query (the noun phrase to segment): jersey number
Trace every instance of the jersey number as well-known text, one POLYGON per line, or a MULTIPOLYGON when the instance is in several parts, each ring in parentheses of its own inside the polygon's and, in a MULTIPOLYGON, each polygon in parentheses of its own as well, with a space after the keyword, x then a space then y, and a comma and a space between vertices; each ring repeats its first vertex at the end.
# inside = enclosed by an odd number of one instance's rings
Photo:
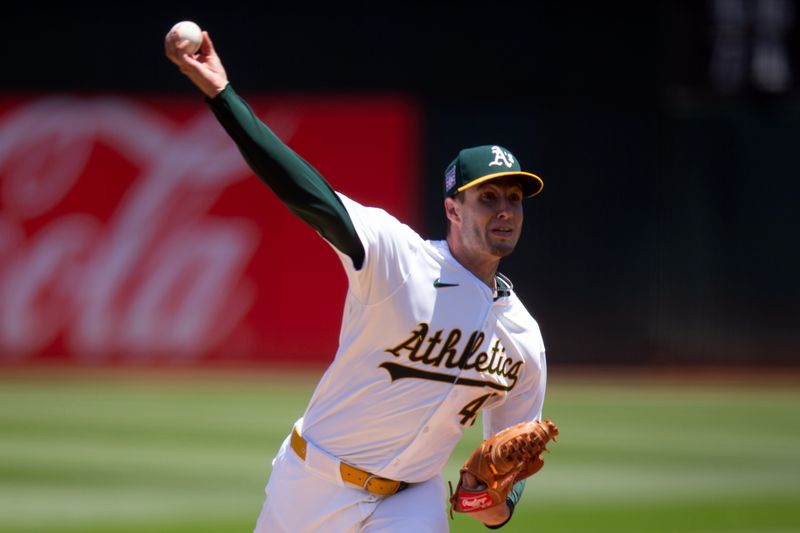
POLYGON ((464 406, 459 413, 462 417, 460 421, 461 425, 467 425, 468 422, 470 426, 474 425, 478 413, 486 401, 491 397, 496 395, 496 393, 488 393, 473 400, 464 406))

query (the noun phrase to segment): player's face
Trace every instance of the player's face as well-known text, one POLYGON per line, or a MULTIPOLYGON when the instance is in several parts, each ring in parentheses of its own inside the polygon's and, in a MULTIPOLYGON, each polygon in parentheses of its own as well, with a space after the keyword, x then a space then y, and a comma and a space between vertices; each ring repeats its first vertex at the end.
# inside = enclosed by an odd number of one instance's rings
POLYGON ((523 210, 522 206, 523 194, 522 189, 513 178, 505 178, 484 183, 464 191, 461 209, 461 222, 459 229, 462 241, 467 249, 476 254, 487 254, 497 258, 505 257, 513 251, 520 237, 523 219, 523 210))

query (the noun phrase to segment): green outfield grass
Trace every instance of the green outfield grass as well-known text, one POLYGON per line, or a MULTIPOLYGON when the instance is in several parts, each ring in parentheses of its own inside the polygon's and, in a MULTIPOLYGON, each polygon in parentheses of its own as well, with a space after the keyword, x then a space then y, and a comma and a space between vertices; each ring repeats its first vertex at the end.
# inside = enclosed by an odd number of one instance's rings
MULTIPOLYGON (((0 375, 0 531, 19 533, 169 532, 174 533, 251 532, 260 507, 272 456, 294 420, 302 413, 317 376, 253 374, 235 377, 228 372, 154 376, 94 373, 82 376, 9 372, 0 375)), ((796 379, 745 385, 742 380, 707 382, 694 376, 689 383, 647 377, 563 376, 553 370, 544 412, 563 430, 559 443, 553 445, 544 469, 530 480, 517 514, 504 532, 733 532, 800 532, 800 388, 796 379)), ((469 430, 445 471, 449 480, 480 438, 478 424, 469 430)), ((464 516, 451 521, 451 531, 489 531, 464 516)))

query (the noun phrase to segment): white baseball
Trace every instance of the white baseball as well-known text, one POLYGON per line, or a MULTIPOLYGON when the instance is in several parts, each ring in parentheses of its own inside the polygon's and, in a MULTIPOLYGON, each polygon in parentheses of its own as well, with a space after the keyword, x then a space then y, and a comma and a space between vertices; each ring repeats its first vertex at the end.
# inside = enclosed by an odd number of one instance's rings
POLYGON ((192 54, 196 53, 200 48, 202 40, 202 30, 195 22, 189 21, 182 21, 175 24, 170 31, 170 32, 178 35, 180 43, 181 41, 188 40, 190 45, 187 51, 192 54))

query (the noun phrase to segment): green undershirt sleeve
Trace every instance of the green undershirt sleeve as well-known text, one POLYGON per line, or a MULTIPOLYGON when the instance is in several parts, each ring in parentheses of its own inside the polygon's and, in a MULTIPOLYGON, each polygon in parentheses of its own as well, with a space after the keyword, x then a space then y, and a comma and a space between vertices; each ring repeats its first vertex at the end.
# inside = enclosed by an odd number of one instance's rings
POLYGON ((489 529, 499 529, 509 522, 513 514, 514 510, 520 499, 524 490, 526 481, 524 480, 520 480, 514 484, 511 491, 507 497, 506 503, 510 511, 509 518, 504 522, 495 526, 485 526, 489 529))
POLYGON ((309 225, 341 252, 350 257, 356 270, 361 268, 365 255, 364 248, 346 209, 332 188, 318 172, 283 142, 255 115, 249 105, 229 85, 214 98, 206 98, 207 103, 220 123, 236 144, 248 164, 259 179, 266 184, 291 211, 309 225))

